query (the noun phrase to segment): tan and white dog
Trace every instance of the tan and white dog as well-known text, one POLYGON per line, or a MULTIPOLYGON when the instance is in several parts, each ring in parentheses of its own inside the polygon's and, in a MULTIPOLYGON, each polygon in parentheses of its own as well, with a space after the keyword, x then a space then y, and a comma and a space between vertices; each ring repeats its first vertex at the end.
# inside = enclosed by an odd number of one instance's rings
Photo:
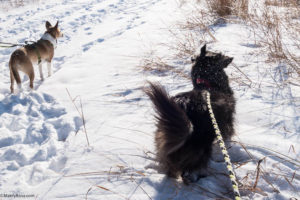
POLYGON ((46 31, 43 35, 40 40, 31 44, 26 45, 14 51, 11 56, 9 62, 11 84, 10 88, 12 94, 14 91, 14 81, 16 80, 19 88, 21 88, 21 81, 19 73, 19 70, 23 72, 28 75, 30 82, 30 88, 33 89, 33 85, 34 77, 35 76, 34 71, 33 64, 38 64, 39 67, 40 77, 43 82, 44 79, 42 69, 42 62, 46 61, 48 69, 48 76, 51 76, 51 62, 54 55, 54 50, 57 45, 57 38, 64 36, 58 27, 58 21, 54 27, 47 20, 46 24, 46 31))

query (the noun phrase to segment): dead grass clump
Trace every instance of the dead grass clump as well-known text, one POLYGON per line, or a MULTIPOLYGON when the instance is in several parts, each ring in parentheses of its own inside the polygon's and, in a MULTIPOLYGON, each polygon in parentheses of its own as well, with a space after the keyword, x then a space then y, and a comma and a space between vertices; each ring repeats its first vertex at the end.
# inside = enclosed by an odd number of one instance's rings
POLYGON ((178 68, 174 66, 171 66, 166 58, 161 57, 157 56, 154 54, 149 54, 148 56, 144 56, 146 57, 142 60, 140 65, 143 69, 143 71, 148 72, 154 72, 158 74, 166 74, 167 72, 168 76, 170 73, 174 75, 175 76, 179 76, 187 79, 191 79, 190 78, 188 74, 184 72, 184 68, 178 68))
POLYGON ((233 2, 232 0, 207 0, 207 4, 209 7, 210 11, 216 13, 217 15, 222 17, 227 16, 232 14, 233 2))
POLYGON ((249 10, 249 0, 237 0, 236 2, 235 0, 234 11, 234 15, 235 15, 243 19, 247 19, 248 18, 249 10))
POLYGON ((248 14, 248 1, 250 0, 206 0, 207 4, 208 7, 211 13, 215 13, 216 15, 220 17, 224 17, 228 16, 233 15, 244 18, 246 18, 248 14))

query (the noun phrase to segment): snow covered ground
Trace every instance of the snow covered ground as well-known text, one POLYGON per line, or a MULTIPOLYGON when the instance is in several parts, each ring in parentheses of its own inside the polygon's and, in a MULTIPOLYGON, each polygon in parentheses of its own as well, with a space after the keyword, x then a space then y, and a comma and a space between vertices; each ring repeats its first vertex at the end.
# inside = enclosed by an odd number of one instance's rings
MULTIPOLYGON (((30 91, 28 77, 23 77, 23 91, 17 94, 10 95, 8 60, 14 48, 0 49, 0 194, 17 194, 36 195, 31 199, 201 199, 230 199, 230 186, 222 160, 217 152, 210 163, 209 176, 200 180, 197 184, 186 186, 179 181, 171 180, 155 170, 153 136, 155 128, 151 104, 142 91, 143 87, 147 85, 146 80, 159 81, 173 94, 191 89, 190 81, 171 74, 145 73, 138 67, 145 53, 163 41, 171 41, 166 30, 177 20, 183 17, 178 2, 168 0, 64 0, 60 2, 49 1, 0 12, 0 41, 13 42, 21 42, 39 39, 45 30, 45 20, 55 23, 58 19, 65 37, 59 40, 53 63, 53 75, 42 82, 36 77, 34 91, 30 91), (74 105, 83 113, 90 147, 87 143, 82 118, 74 105)), ((246 25, 236 24, 213 27, 213 33, 218 42, 207 45, 209 49, 223 52, 227 55, 234 57, 234 63, 252 80, 251 87, 232 82, 237 100, 236 130, 237 134, 229 150, 236 169, 237 176, 241 183, 243 199, 283 199, 300 198, 299 150, 300 116, 300 96, 299 79, 289 79, 284 66, 267 64, 263 55, 259 56, 254 54, 258 47, 254 45, 246 25), (258 160, 262 160, 257 187, 251 190, 256 178, 256 169, 258 160)), ((227 71, 230 76, 240 73, 232 66, 227 71)), ((191 67, 188 63, 185 67, 189 71, 191 67)), ((161 53, 167 54, 168 50, 161 53)))

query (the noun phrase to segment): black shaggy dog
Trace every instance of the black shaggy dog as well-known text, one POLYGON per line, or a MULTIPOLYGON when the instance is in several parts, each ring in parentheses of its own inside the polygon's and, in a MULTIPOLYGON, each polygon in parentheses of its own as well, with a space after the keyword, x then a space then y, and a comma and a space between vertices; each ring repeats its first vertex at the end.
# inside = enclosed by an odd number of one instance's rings
POLYGON ((163 171, 170 177, 177 178, 180 174, 185 184, 197 181, 203 174, 203 169, 206 169, 210 157, 212 153, 212 146, 216 137, 212 123, 209 114, 205 95, 205 91, 209 91, 211 95, 211 103, 218 124, 224 139, 229 139, 234 133, 234 125, 233 127, 235 108, 235 101, 232 90, 229 85, 229 81, 224 69, 232 62, 233 58, 217 53, 206 51, 206 44, 201 49, 201 53, 196 59, 192 60, 194 63, 191 73, 192 82, 194 87, 192 91, 181 93, 173 97, 169 97, 165 90, 161 86, 150 83, 150 87, 146 92, 155 106, 157 122, 157 128, 155 140, 157 152, 157 159, 163 171))

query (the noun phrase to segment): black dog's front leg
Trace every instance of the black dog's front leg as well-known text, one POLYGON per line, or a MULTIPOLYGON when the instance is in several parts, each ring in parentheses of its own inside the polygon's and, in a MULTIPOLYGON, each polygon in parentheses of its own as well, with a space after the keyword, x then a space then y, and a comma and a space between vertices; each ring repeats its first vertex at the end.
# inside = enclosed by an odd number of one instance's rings
POLYGON ((186 171, 182 172, 181 176, 184 183, 184 184, 189 185, 189 184, 197 182, 200 178, 203 178, 207 176, 208 175, 202 172, 204 171, 200 170, 195 172, 190 172, 186 171))

